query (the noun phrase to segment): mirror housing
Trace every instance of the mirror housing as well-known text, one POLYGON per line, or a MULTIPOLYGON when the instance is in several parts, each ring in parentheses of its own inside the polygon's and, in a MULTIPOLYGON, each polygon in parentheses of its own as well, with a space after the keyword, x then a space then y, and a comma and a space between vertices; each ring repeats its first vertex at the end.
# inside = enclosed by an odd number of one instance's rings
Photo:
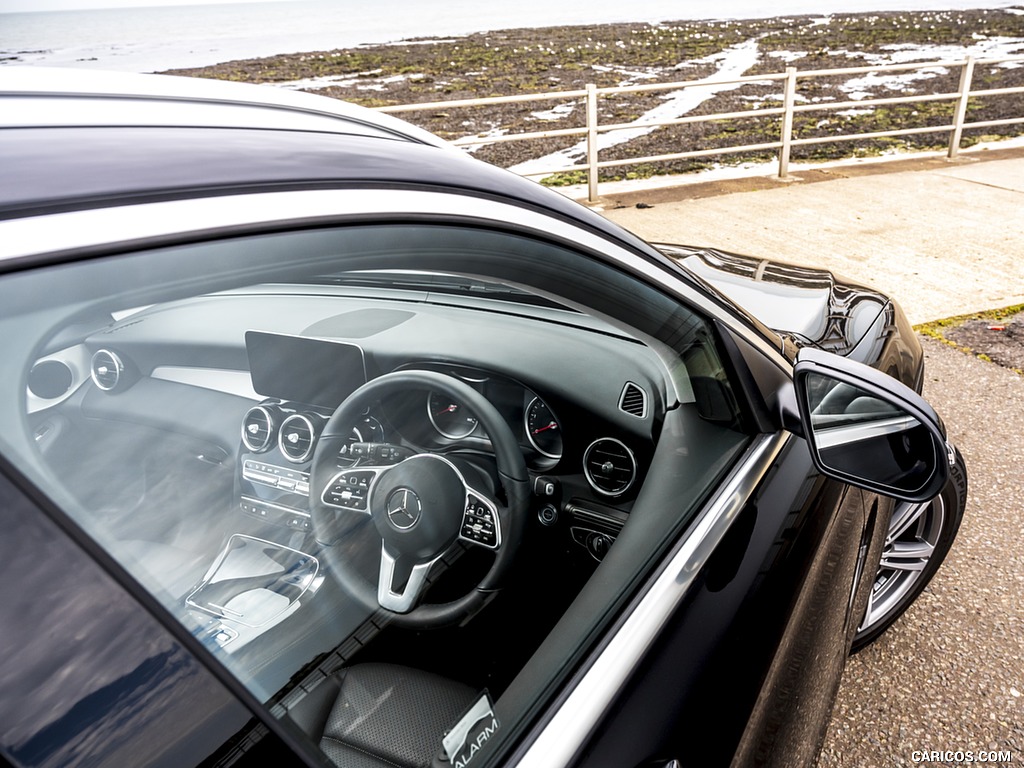
POLYGON ((953 453, 940 418, 926 401, 913 390, 884 373, 852 360, 812 348, 804 348, 799 352, 794 372, 795 393, 805 437, 816 467, 825 475, 865 489, 908 502, 925 502, 936 496, 947 482, 953 453))

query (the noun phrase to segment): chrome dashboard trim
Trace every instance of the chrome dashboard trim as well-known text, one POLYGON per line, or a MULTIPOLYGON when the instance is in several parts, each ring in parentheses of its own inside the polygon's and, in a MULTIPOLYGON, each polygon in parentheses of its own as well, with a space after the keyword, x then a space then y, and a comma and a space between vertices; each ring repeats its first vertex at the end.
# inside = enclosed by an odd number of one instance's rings
POLYGON ((596 439, 589 444, 584 452, 582 464, 585 477, 592 490, 606 497, 616 498, 627 492, 635 484, 639 471, 639 465, 633 451, 619 439, 605 436, 596 439), (588 466, 589 458, 592 450, 600 443, 605 441, 614 443, 621 447, 627 454, 632 465, 632 473, 629 481, 622 489, 615 491, 609 491, 602 488, 596 483, 588 466))
POLYGON ((233 395, 256 401, 264 399, 253 389, 249 372, 237 370, 172 366, 158 366, 151 372, 151 378, 198 387, 233 395))
POLYGON ((301 464, 307 461, 312 457, 319 438, 318 431, 312 420, 307 415, 300 413, 293 413, 283 420, 278 430, 278 447, 285 459, 295 464, 301 464), (285 437, 286 425, 293 421, 300 421, 308 428, 310 435, 309 447, 300 454, 292 455, 285 447, 285 437))
POLYGON ((33 367, 43 362, 52 361, 64 364, 72 373, 72 382, 67 391, 58 397, 54 398, 43 398, 33 393, 26 387, 27 411, 30 415, 62 403, 74 394, 91 376, 91 356, 85 345, 77 345, 66 349, 40 358, 33 363, 33 367))

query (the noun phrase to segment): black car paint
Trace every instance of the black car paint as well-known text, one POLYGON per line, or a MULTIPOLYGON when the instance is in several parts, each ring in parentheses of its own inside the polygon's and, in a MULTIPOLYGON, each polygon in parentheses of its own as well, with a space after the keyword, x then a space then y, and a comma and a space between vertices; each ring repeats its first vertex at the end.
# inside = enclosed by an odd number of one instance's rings
MULTIPOLYGON (((604 728, 576 765, 622 768, 657 758, 678 758, 686 764, 786 764, 815 755, 822 733, 821 707, 829 706, 871 579, 854 580, 859 568, 876 563, 892 503, 824 478, 815 473, 804 441, 794 435, 785 450, 786 461, 758 489, 699 578, 699 585, 672 619, 671 627, 621 692, 604 728), (812 681, 797 673, 803 659, 826 658, 826 673, 812 681), (802 716, 807 707, 817 710, 815 718, 802 716)), ((38 129, 11 155, 0 159, 27 181, 29 191, 0 201, 0 218, 188 196, 353 185, 413 186, 428 178, 433 189, 499 196, 581 224, 665 266, 647 245, 569 202, 561 203, 533 185, 425 147, 390 141, 301 135, 285 137, 226 130, 206 165, 192 164, 210 131, 124 129, 52 130, 47 154, 30 151, 38 129), (43 171, 55 154, 75 169, 54 189, 43 171), (147 161, 109 149, 122 143, 134 143, 147 161)), ((137 610, 131 598, 8 481, 0 475, 0 510, 5 530, 3 542, 14 553, 43 538, 52 545, 60 570, 41 562, 33 574, 38 589, 92 605, 103 631, 91 639, 106 647, 160 639, 162 646, 137 664, 85 652, 71 637, 39 631, 30 636, 42 655, 92 665, 91 679, 111 682, 60 690, 59 717, 41 723, 36 733, 0 742, 0 754, 16 765, 60 764, 86 731, 114 723, 108 745, 92 744, 97 754, 116 762, 124 749, 139 749, 168 734, 151 702, 206 720, 211 751, 247 725, 251 715, 208 671, 145 612, 137 610), (158 674, 173 667, 175 675, 158 674)), ((919 389, 923 355, 901 311, 887 300, 873 329, 879 342, 866 362, 919 389)), ((0 722, 9 723, 26 701, 44 702, 46 674, 41 674, 0 702, 0 722)), ((0 627, 28 623, 23 594, 2 595, 0 627)), ((131 752, 133 764, 162 764, 149 752, 131 752)), ((203 756, 175 754, 167 764, 190 766, 203 756)), ((800 341, 829 346, 834 336, 800 341)), ((830 329, 841 327, 843 317, 832 316, 830 329)), ((758 324, 773 347, 780 341, 758 324)), ((846 353, 864 346, 847 342, 846 353)))

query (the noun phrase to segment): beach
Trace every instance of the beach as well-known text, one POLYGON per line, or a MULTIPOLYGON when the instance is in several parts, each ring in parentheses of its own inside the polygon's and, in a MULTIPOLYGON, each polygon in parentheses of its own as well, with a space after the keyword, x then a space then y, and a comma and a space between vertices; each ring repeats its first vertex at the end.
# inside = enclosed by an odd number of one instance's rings
MULTIPOLYGON (((969 56, 982 59, 1024 54, 1024 9, 810 15, 763 19, 584 25, 506 30, 234 61, 203 68, 170 70, 175 74, 268 84, 322 94, 371 107, 581 89, 589 82, 601 87, 714 79, 781 72, 790 65, 798 70, 845 68, 890 63, 953 61, 969 56)), ((618 123, 755 109, 781 105, 780 83, 768 81, 723 87, 618 95, 600 100, 601 121, 618 123)), ((573 99, 408 113, 402 116, 447 139, 574 127, 583 124, 583 100, 573 99)), ((701 123, 632 132, 602 147, 602 159, 643 157, 690 147, 738 146, 779 140, 779 119, 753 115, 748 119, 701 123)), ((882 76, 845 76, 798 86, 797 103, 864 100, 889 96, 956 92, 959 73, 949 67, 937 67, 882 76)), ((953 102, 943 101, 848 110, 841 113, 807 113, 794 124, 795 137, 808 137, 949 124, 953 102)), ((475 151, 480 159, 528 173, 532 164, 569 164, 581 153, 577 137, 563 137, 534 142, 514 142, 485 146, 475 151)), ((816 160, 941 148, 948 140, 948 130, 903 137, 817 145, 794 149, 793 160, 816 160)), ((630 178, 705 170, 714 162, 705 158, 609 169, 602 178, 630 178)), ((971 99, 969 120, 978 121, 1024 116, 1024 95, 971 99)), ((1024 61, 977 66, 975 87, 994 88, 1024 86, 1024 61)), ((1024 134, 1019 124, 965 134, 964 145, 1024 134)), ((728 162, 739 164, 771 160, 770 152, 730 156, 728 162)), ((546 183, 573 183, 573 174, 564 174, 546 183)))

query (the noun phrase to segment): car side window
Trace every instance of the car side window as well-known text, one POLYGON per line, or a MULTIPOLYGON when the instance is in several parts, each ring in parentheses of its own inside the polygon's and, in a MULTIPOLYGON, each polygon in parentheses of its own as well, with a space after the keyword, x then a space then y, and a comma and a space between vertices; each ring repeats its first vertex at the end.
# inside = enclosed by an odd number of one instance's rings
POLYGON ((0 580, 0 621, 6 646, 0 665, 4 696, 0 698, 0 760, 15 766, 126 765, 196 767, 239 755, 238 742, 248 741, 248 761, 272 759, 279 765, 303 764, 267 729, 254 729, 253 715, 205 667, 93 561, 4 476, 0 473, 0 559, 6 577, 0 580))
POLYGON ((228 238, 16 273, 0 279, 0 301, 9 309, 0 326, 11 343, 1 383, 0 444, 19 470, 116 562, 271 714, 305 733, 310 743, 343 766, 347 755, 369 753, 384 764, 422 765, 441 755, 453 764, 522 730, 586 655, 659 558, 675 542, 748 441, 741 404, 719 355, 712 325, 696 311, 590 252, 497 228, 397 222, 228 238))

